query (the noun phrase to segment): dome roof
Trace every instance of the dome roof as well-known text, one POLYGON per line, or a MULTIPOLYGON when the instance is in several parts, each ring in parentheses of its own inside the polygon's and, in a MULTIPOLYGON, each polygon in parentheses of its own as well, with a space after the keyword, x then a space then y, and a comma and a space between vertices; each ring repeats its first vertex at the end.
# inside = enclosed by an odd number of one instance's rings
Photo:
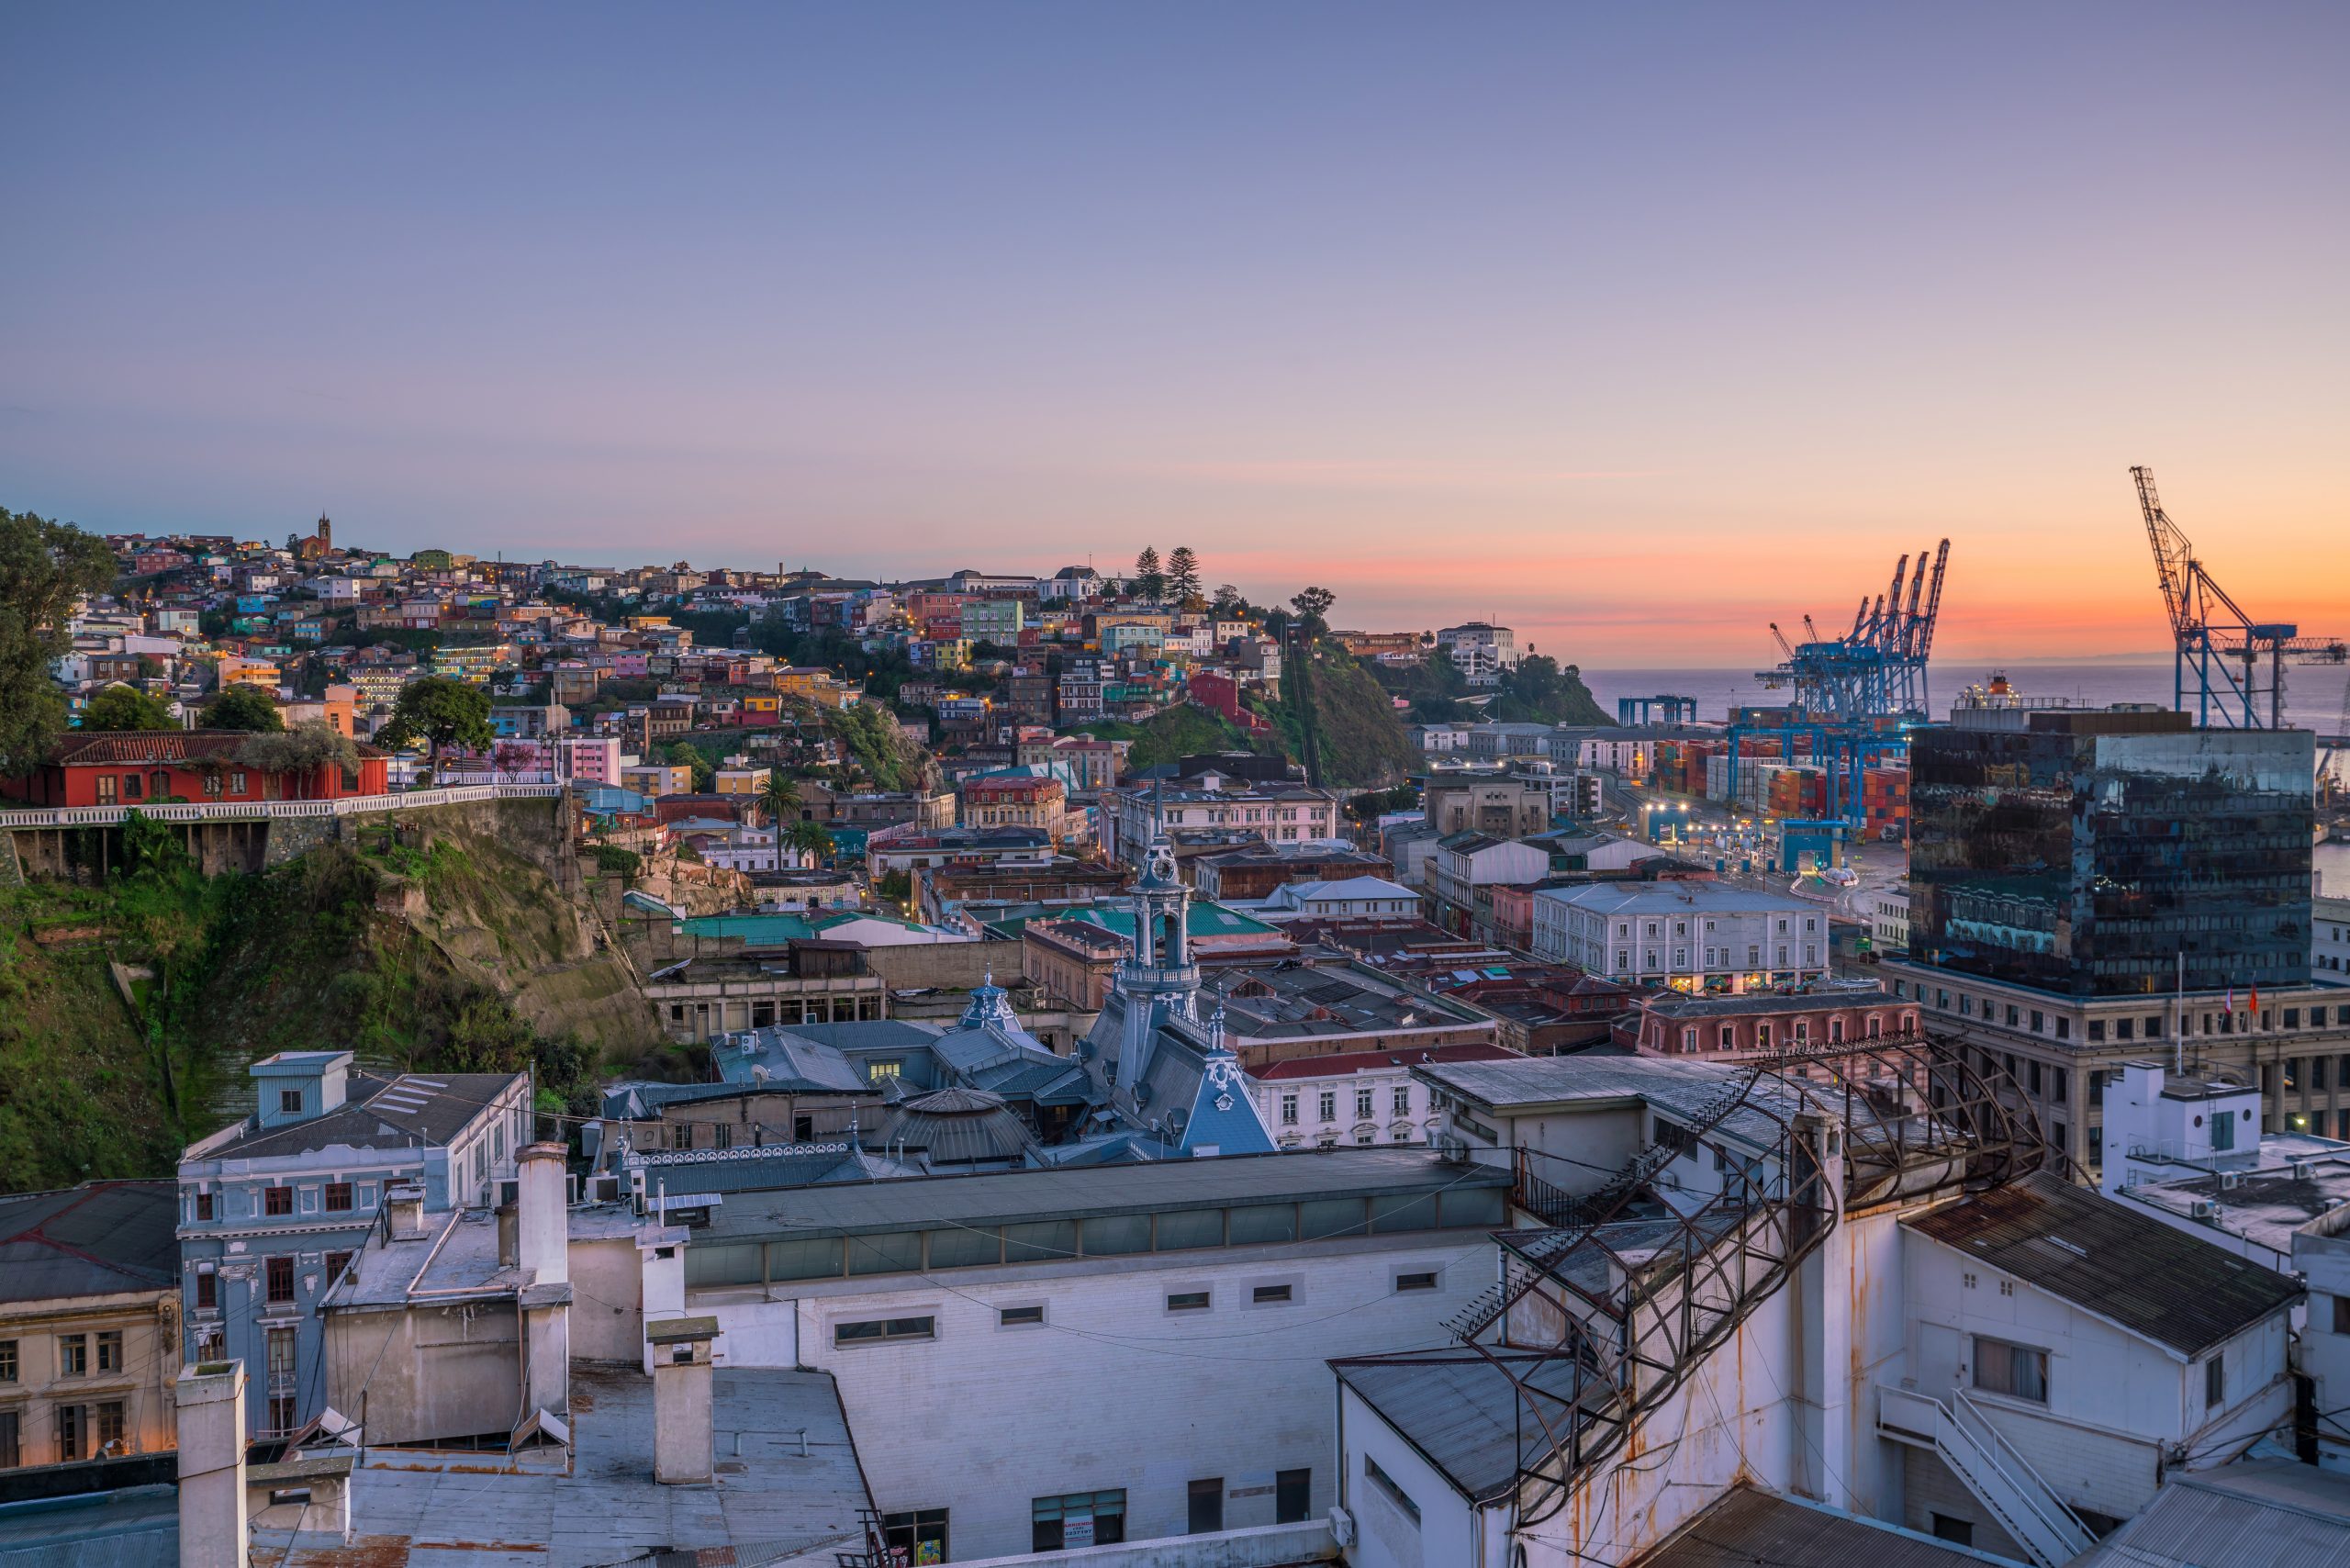
POLYGON ((884 1150, 895 1148, 926 1150, 934 1165, 1019 1160, 1035 1140, 1021 1118, 1008 1109, 1002 1097, 979 1089, 950 1087, 905 1099, 888 1107, 876 1140, 884 1150))

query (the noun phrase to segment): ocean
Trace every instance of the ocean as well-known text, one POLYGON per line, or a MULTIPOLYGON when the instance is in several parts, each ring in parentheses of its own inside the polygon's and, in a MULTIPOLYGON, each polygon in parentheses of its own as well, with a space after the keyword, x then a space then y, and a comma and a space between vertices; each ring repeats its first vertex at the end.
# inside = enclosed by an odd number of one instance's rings
MULTIPOLYGON (((2013 664, 1998 666, 1952 661, 1931 666, 1929 674, 1932 709, 1944 711, 1966 685, 1986 680, 1998 667, 2021 695, 2067 698, 2090 703, 2152 702, 2169 705, 2173 695, 2170 663, 2114 662, 2013 664)), ((1751 669, 1584 669, 1582 678, 1611 717, 1619 698, 1672 694, 1695 698, 1700 720, 1719 722, 1733 705, 1766 705, 1785 700, 1785 693, 1762 688, 1751 669)), ((2319 666, 2288 670, 2286 711, 2288 722, 2329 734, 2337 732, 2344 700, 2344 674, 2335 667, 2319 666)), ((2334 840, 2318 846, 2314 857, 2322 891, 2350 896, 2350 841, 2334 840)))

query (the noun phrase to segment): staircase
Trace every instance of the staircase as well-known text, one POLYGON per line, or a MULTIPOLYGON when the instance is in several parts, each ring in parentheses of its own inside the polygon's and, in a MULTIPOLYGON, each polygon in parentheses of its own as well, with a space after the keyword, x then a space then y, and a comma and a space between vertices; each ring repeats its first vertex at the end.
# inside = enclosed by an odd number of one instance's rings
POLYGON ((2092 1547, 2096 1538, 1962 1390, 1953 1389, 1950 1403, 1914 1390, 1881 1385, 1878 1428, 1886 1437, 1932 1450, 2041 1568, 2057 1568, 2092 1547))

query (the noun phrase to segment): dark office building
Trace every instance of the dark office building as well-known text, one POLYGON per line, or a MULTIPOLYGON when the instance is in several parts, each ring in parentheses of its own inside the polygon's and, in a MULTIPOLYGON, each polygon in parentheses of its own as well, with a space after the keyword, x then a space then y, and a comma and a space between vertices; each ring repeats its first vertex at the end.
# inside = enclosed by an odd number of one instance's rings
POLYGON ((2311 732, 2193 729, 2185 714, 2152 709, 2017 709, 1954 710, 1952 723, 1912 734, 1911 955, 1938 967, 2075 997, 2170 993, 2178 984, 2181 954, 2189 991, 2306 983, 2311 952, 2313 743, 2311 732))

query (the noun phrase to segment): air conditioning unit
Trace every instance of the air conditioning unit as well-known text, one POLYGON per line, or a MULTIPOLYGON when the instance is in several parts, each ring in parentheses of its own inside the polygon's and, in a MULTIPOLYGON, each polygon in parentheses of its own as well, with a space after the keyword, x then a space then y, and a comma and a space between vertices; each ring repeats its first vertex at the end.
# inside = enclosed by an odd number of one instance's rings
POLYGON ((2233 1190, 2241 1185, 2243 1178, 2241 1172, 2230 1171, 2220 1174, 2220 1185, 2222 1190, 2233 1190))
POLYGON ((1332 1537, 1335 1542, 1342 1548, 1352 1545, 1355 1538, 1355 1526, 1350 1515, 1343 1506, 1334 1505, 1329 1513, 1329 1521, 1332 1537))
POLYGON ((2190 1211, 2191 1217, 2200 1220, 2208 1220, 2215 1217, 2219 1205, 2211 1199, 2198 1199, 2193 1201, 2190 1211))
POLYGON ((2304 1182, 2311 1180, 2314 1174, 2314 1162, 2310 1160, 2297 1160, 2291 1164, 2291 1173, 2294 1180, 2304 1182))

